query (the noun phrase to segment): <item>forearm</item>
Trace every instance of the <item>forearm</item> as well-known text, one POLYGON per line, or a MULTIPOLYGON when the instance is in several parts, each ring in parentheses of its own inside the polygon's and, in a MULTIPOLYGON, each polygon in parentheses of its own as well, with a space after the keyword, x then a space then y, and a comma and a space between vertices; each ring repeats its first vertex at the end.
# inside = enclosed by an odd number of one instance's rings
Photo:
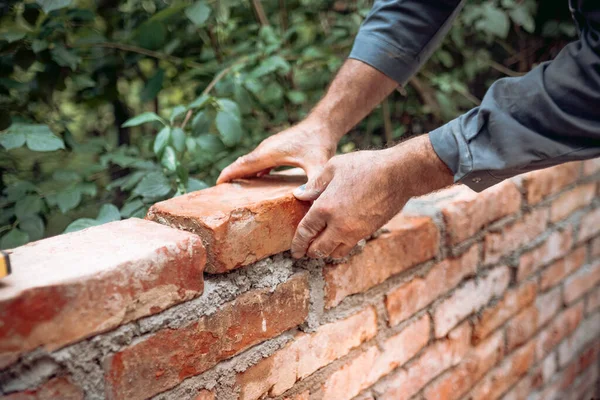
POLYGON ((325 95, 309 115, 306 120, 325 127, 324 131, 334 136, 336 142, 366 116, 376 106, 382 101, 397 87, 398 83, 369 65, 357 60, 349 59, 344 64, 332 82, 325 95))

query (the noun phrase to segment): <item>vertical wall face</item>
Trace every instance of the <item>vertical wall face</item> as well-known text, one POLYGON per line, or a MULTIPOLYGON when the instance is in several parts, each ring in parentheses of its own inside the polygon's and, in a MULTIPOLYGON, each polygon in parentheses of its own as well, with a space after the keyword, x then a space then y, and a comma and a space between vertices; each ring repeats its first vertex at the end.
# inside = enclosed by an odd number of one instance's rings
POLYGON ((477 194, 460 185, 410 202, 385 228, 344 260, 293 260, 286 251, 297 223, 308 208, 290 195, 297 182, 284 177, 225 185, 158 204, 148 214, 151 221, 127 220, 37 242, 12 251, 14 274, 0 283, 0 399, 173 399, 276 400, 519 399, 589 399, 599 395, 600 327, 600 159, 573 163, 520 176, 477 194))

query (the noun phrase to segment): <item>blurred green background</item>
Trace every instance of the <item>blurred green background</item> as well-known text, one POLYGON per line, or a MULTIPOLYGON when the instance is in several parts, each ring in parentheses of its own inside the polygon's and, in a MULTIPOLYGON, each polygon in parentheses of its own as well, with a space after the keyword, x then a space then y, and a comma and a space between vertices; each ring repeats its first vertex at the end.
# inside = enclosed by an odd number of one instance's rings
MULTIPOLYGON (((0 4, 0 248, 9 248, 49 236, 123 218, 144 216, 149 205, 160 200, 213 185, 220 171, 239 156, 254 148, 261 140, 302 119, 321 96, 349 52, 356 32, 371 6, 371 1, 281 0, 181 0, 32 0, 0 4)), ((565 2, 525 0, 470 0, 439 50, 406 87, 393 94, 340 142, 339 152, 389 145, 402 138, 426 132, 478 105, 488 86, 497 78, 521 75, 539 63, 553 58, 576 34, 565 2)))

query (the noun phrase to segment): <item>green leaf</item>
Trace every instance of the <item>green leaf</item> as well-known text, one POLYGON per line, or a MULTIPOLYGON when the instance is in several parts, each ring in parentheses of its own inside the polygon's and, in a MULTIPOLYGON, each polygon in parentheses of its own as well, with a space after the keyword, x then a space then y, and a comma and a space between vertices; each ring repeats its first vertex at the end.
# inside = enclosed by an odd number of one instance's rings
POLYGON ((14 202, 19 200, 23 198, 28 192, 34 192, 37 190, 36 186, 31 183, 27 181, 16 181, 4 189, 3 193, 7 196, 6 200, 10 202, 14 202))
POLYGON ((104 204, 100 209, 99 213, 96 219, 99 223, 105 223, 109 222, 118 221, 121 219, 121 215, 117 207, 112 204, 104 204))
POLYGON ((507 38, 510 28, 510 21, 508 15, 491 3, 484 3, 482 7, 483 18, 479 19, 475 24, 475 27, 480 30, 501 38, 507 38))
POLYGON ((141 180, 135 188, 133 192, 138 195, 148 198, 159 198, 167 195, 171 190, 170 182, 164 175, 162 172, 150 172, 141 180))
POLYGON ((77 231, 85 229, 91 227, 99 225, 101 223, 94 219, 88 218, 81 218, 74 221, 68 225, 64 232, 64 233, 68 233, 77 231))
POLYGON ((70 6, 72 2, 72 0, 36 0, 36 1, 41 7, 43 11, 47 14, 55 10, 56 10, 70 6))
POLYGON ((197 113, 194 117, 192 121, 192 129, 195 134, 202 134, 208 132, 212 123, 210 115, 208 111, 204 110, 197 113))
POLYGON ((187 192, 190 192, 204 189, 209 187, 209 185, 202 181, 194 178, 189 178, 188 181, 187 188, 187 192))
POLYGON ((175 128, 172 130, 171 137, 171 142, 173 146, 178 152, 182 152, 185 148, 185 144, 186 136, 184 132, 181 128, 175 128))
POLYGON ((22 133, 14 132, 8 132, 0 134, 0 144, 7 150, 9 150, 21 147, 25 144, 26 140, 26 136, 22 133))
POLYGON ((24 219, 19 222, 19 228, 25 232, 29 235, 29 239, 33 241, 43 238, 44 234, 45 227, 44 222, 38 215, 33 215, 24 219))
POLYGON ((168 127, 164 127, 158 134, 155 139, 153 147, 153 150, 156 155, 159 155, 164 149, 168 143, 170 139, 170 128, 168 127))
POLYGON ((167 31, 166 24, 158 21, 149 20, 139 26, 135 33, 135 37, 137 42, 140 46, 150 50, 158 50, 164 45, 167 35, 167 31))
POLYGON ((23 138, 25 138, 28 148, 34 151, 52 151, 65 148, 63 140, 57 136, 50 130, 48 126, 39 124, 32 124, 14 123, 7 129, 5 134, 0 135, 0 143, 7 149, 13 148, 17 145, 22 146, 23 142, 23 138))
POLYGON ((202 108, 211 98, 211 96, 205 95, 203 94, 197 98, 192 102, 188 105, 188 108, 202 108))
POLYGON ((175 171, 177 167, 177 159, 175 151, 171 146, 167 146, 164 151, 163 155, 161 159, 161 164, 170 171, 175 171))
POLYGON ((15 214, 18 219, 23 219, 37 214, 41 209, 43 204, 41 198, 36 195, 28 195, 21 200, 19 200, 15 205, 15 214))
POLYGON ((79 183, 74 187, 78 190, 83 194, 85 194, 91 196, 95 196, 97 193, 97 188, 95 184, 93 183, 86 182, 84 183, 79 183))
POLYGON ((81 191, 74 187, 63 191, 59 192, 56 196, 57 205, 63 214, 73 209, 79 205, 81 201, 82 196, 81 191))
POLYGON ((198 137, 197 140, 198 143, 202 149, 212 153, 216 154, 225 150, 226 148, 221 140, 218 136, 211 134, 203 134, 198 137))
POLYGON ((248 92, 242 85, 239 84, 234 86, 234 97, 237 104, 242 114, 249 114, 252 110, 252 101, 250 96, 248 92))
POLYGON ((185 14, 189 20, 199 27, 203 26, 208 19, 211 13, 211 8, 203 1, 201 0, 196 2, 185 10, 185 14))
POLYGON ((51 50, 52 58, 58 65, 71 68, 74 72, 81 60, 80 58, 71 51, 67 50, 62 44, 58 44, 51 50))
POLYGON ((12 43, 19 40, 23 39, 26 35, 26 31, 20 30, 8 30, 10 31, 0 32, 0 40, 6 40, 8 43, 12 43))
POLYGON ((28 234, 16 228, 14 228, 4 235, 0 241, 0 249, 11 249, 26 244, 30 239, 28 234))
POLYGON ((143 171, 137 171, 126 176, 113 181, 107 186, 108 191, 118 187, 123 191, 129 191, 138 184, 141 179, 145 176, 147 172, 143 171))
POLYGON ((160 121, 163 125, 167 125, 166 121, 164 120, 156 114, 152 112, 145 112, 132 118, 123 123, 121 127, 131 127, 140 125, 146 123, 156 121, 160 121))
POLYGON ((241 114, 240 110, 238 106, 234 101, 227 99, 220 99, 216 101, 221 110, 227 112, 231 114, 236 118, 241 121, 241 114))
POLYGON ((228 146, 233 146, 237 144, 241 140, 242 134, 242 130, 240 120, 233 115, 229 112, 221 110, 217 114, 216 121, 216 125, 218 130, 221 135, 224 144, 228 146))
POLYGON ((179 106, 174 107, 172 111, 169 119, 170 119, 171 124, 173 124, 176 118, 183 114, 187 111, 187 108, 186 107, 182 105, 177 105, 179 106))
POLYGON ((120 213, 121 217, 124 218, 129 218, 135 213, 139 210, 144 207, 144 203, 139 199, 135 199, 127 203, 121 208, 120 213))
POLYGON ((81 177, 78 173, 74 171, 61 170, 57 170, 53 173, 52 178, 55 180, 62 182, 76 182, 81 181, 81 177))
POLYGON ((522 27, 526 32, 533 33, 535 30, 535 21, 533 16, 526 5, 522 4, 511 10, 509 12, 510 17, 514 23, 522 27))
POLYGON ((164 75, 165 71, 160 67, 156 72, 147 82, 140 94, 140 99, 143 103, 154 99, 158 94, 162 88, 164 79, 164 75))
POLYGON ((302 104, 306 102, 306 97, 305 93, 300 91, 294 90, 293 90, 286 93, 286 96, 290 102, 296 105, 298 105, 302 104))

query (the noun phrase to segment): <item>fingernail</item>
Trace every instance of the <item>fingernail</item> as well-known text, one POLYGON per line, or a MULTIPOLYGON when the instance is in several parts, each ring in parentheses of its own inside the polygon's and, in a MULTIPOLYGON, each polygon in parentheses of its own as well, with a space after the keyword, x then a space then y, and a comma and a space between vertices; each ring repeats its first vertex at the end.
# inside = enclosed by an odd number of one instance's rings
POLYGON ((300 195, 303 193, 304 193, 306 185, 304 184, 295 189, 295 194, 300 195))

